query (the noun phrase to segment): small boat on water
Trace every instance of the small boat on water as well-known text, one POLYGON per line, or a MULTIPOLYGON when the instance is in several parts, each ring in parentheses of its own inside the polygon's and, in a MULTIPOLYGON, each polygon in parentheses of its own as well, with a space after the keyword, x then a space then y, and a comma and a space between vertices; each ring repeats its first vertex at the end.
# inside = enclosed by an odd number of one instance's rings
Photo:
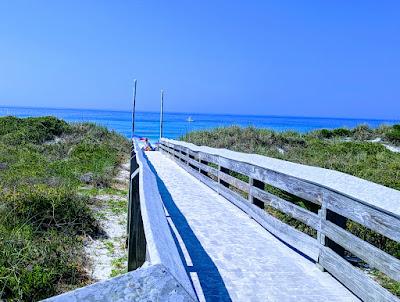
POLYGON ((187 119, 187 122, 194 122, 194 121, 190 115, 187 119))

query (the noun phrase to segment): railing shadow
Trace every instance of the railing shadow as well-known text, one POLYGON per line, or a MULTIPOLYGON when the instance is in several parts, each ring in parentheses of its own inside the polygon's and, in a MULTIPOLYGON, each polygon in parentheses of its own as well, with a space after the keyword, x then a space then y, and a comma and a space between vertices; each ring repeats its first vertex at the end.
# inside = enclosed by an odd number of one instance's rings
POLYGON ((191 272, 197 274, 204 296, 207 301, 232 301, 224 282, 216 266, 201 244, 194 233, 185 217, 176 205, 172 197, 163 181, 158 175, 153 165, 148 160, 149 167, 156 176, 158 188, 166 209, 184 243, 194 266, 188 266, 184 258, 183 253, 174 232, 171 231, 178 248, 181 258, 190 277, 191 272))

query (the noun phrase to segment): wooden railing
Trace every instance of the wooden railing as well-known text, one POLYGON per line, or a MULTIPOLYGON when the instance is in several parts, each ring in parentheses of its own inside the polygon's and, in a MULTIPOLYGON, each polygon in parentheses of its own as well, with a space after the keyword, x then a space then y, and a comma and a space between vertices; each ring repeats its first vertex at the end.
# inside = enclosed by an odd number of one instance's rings
POLYGON ((172 158, 183 168, 243 210, 267 230, 292 247, 313 260, 319 266, 330 273, 360 298, 365 301, 400 301, 396 297, 361 270, 348 262, 344 255, 354 255, 374 268, 396 281, 400 281, 400 260, 356 236, 345 229, 347 218, 396 242, 400 242, 400 192, 340 172, 297 164, 261 156, 199 146, 174 140, 161 139, 160 151, 172 158), (265 206, 271 207, 301 222, 317 232, 317 238, 308 235, 265 212, 265 206), (316 205, 319 210, 314 212, 264 190, 266 184, 316 205), (247 182, 235 177, 235 173, 248 179, 247 182))
POLYGON ((149 265, 157 265, 161 264, 175 279, 184 289, 194 301, 197 300, 196 296, 180 256, 168 223, 164 209, 162 200, 159 193, 156 177, 150 168, 137 141, 134 139, 131 154, 131 178, 129 192, 128 217, 128 271, 134 270, 142 266, 145 262, 149 265))

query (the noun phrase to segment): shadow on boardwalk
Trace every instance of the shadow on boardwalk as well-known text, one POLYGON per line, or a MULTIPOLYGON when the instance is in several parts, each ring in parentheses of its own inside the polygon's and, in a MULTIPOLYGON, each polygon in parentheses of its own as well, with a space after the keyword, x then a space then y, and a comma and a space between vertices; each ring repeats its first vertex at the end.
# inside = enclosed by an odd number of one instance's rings
POLYGON ((193 273, 197 274, 206 301, 231 301, 230 296, 223 280, 216 266, 203 247, 192 230, 186 219, 174 202, 171 195, 166 187, 164 183, 158 175, 153 165, 148 160, 148 163, 152 171, 156 176, 159 191, 165 206, 176 228, 184 243, 192 261, 193 266, 188 266, 184 258, 182 251, 174 234, 171 230, 179 250, 180 255, 188 273, 189 274, 193 273))

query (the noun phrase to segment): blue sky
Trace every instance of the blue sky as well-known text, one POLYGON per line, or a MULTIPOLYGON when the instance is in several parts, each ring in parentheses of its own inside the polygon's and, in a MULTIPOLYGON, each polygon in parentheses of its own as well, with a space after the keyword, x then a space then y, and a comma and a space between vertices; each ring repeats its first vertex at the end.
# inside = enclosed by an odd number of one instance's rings
POLYGON ((138 78, 138 110, 158 111, 160 87, 166 90, 166 111, 186 112, 342 117, 400 118, 400 1, 339 0, 335 1, 265 1, 29 1, 0 1, 0 105, 130 110, 133 78, 138 78))

